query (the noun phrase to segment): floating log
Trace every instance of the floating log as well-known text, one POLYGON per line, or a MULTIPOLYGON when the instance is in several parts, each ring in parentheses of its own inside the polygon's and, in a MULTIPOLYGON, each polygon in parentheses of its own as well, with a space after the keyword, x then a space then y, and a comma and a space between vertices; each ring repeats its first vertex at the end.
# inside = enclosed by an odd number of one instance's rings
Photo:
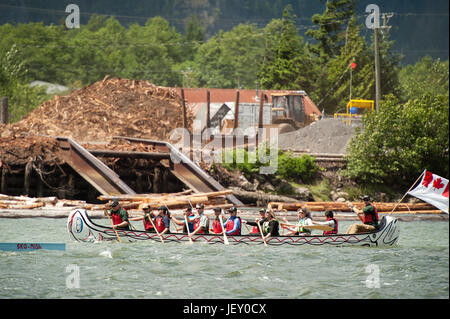
MULTIPOLYGON (((343 212, 351 212, 351 210, 346 203, 340 202, 297 202, 291 203, 293 202, 270 202, 267 207, 278 210, 283 210, 294 211, 301 207, 307 207, 311 211, 322 211, 331 210, 343 212)), ((413 204, 407 203, 403 203, 398 205, 394 213, 400 211, 434 210, 434 206, 427 203, 417 203, 413 204)), ((391 212, 394 207, 395 207, 396 203, 374 202, 373 204, 377 209, 378 213, 385 212, 391 212)), ((356 208, 361 209, 366 205, 361 202, 352 202, 351 204, 355 206, 356 208)))

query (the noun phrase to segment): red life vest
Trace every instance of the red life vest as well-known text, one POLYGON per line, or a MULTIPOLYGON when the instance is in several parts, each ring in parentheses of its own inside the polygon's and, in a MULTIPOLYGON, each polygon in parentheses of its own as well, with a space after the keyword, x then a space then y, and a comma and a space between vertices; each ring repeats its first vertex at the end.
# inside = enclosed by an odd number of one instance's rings
POLYGON ((336 219, 332 218, 327 218, 327 221, 332 220, 334 221, 335 225, 334 229, 330 231, 325 231, 324 230, 323 235, 328 235, 337 234, 338 232, 338 223, 336 219))
POLYGON ((364 214, 363 221, 364 224, 370 224, 375 223, 373 224, 378 224, 379 219, 376 207, 372 205, 374 207, 375 213, 376 214, 364 214), (374 219, 375 217, 375 221, 374 219))
MULTIPOLYGON (((252 234, 259 234, 260 232, 260 231, 257 225, 255 226, 253 226, 251 233, 252 234)), ((266 218, 260 218, 259 221, 262 228, 262 221, 266 218)))
POLYGON ((112 212, 111 214, 111 218, 114 226, 115 225, 122 223, 123 221, 119 213, 120 211, 120 210, 116 212, 112 212))
MULTIPOLYGON (((198 217, 199 218, 195 219, 194 224, 194 230, 195 230, 200 227, 200 219, 202 218, 198 217)), ((207 233, 208 231, 208 229, 205 233, 205 230, 201 227, 199 231, 198 230, 197 234, 207 233)), ((209 217, 208 219, 208 226, 209 224, 209 217)))
POLYGON ((156 231, 157 229, 158 233, 160 233, 165 230, 166 227, 165 226, 163 222, 163 217, 161 216, 157 216, 155 220, 154 220, 156 231))
MULTIPOLYGON (((232 221, 231 217, 230 217, 227 222, 226 226, 226 230, 227 232, 233 230, 234 226, 234 218, 232 221)), ((241 235, 241 227, 238 227, 233 233, 227 233, 227 235, 241 235)), ((240 226, 242 225, 242 222, 240 217, 235 217, 238 218, 240 222, 240 226)))
POLYGON ((144 227, 146 231, 153 230, 154 228, 150 220, 149 219, 149 218, 153 218, 154 217, 153 214, 149 214, 151 215, 144 215, 144 217, 143 221, 144 227))
POLYGON ((218 234, 222 232, 222 228, 220 218, 219 220, 218 218, 214 220, 212 224, 213 230, 214 233, 218 234))

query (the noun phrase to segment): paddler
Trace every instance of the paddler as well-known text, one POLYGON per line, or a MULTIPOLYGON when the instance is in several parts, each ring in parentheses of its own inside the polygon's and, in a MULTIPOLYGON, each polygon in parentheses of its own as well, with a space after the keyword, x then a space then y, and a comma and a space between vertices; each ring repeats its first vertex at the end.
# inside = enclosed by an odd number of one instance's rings
POLYGON ((217 207, 213 208, 215 218, 212 223, 212 228, 210 228, 210 233, 217 234, 222 234, 223 232, 221 223, 222 223, 221 217, 222 209, 219 207, 217 207))
POLYGON ((205 234, 209 233, 209 219, 204 213, 204 204, 200 203, 199 202, 196 206, 197 214, 195 217, 194 222, 194 230, 188 235, 191 237, 196 234, 205 234))
POLYGON ((105 216, 108 215, 111 217, 114 229, 118 229, 129 230, 129 223, 128 212, 123 208, 122 208, 117 199, 115 199, 109 204, 110 210, 108 210, 104 209, 105 216))
MULTIPOLYGON (((293 225, 288 223, 284 223, 282 227, 287 229, 291 232, 287 235, 301 235, 299 236, 311 235, 311 230, 303 227, 313 225, 308 209, 306 207, 304 208, 299 208, 297 211, 298 215, 298 221, 297 225, 293 225)), ((287 222, 287 220, 285 217, 285 221, 287 222)))
POLYGON ((170 233, 170 215, 166 206, 162 206, 158 207, 159 214, 154 218, 154 222, 156 229, 160 235, 163 235, 167 233, 170 233))
POLYGON ((260 217, 254 220, 256 221, 254 222, 243 220, 242 221, 243 223, 254 227, 252 229, 249 233, 249 235, 260 235, 260 232, 257 223, 259 222, 261 226, 266 220, 265 214, 266 210, 267 209, 261 208, 259 211, 260 217))
POLYGON ((365 206, 362 210, 357 209, 354 205, 349 202, 346 203, 352 211, 356 213, 358 217, 362 222, 362 224, 360 223, 353 224, 348 227, 346 234, 355 234, 360 233, 371 232, 377 229, 379 220, 378 214, 376 208, 371 204, 369 195, 364 195, 363 199, 365 206))
POLYGON ((137 221, 142 220, 143 222, 145 231, 150 232, 155 232, 155 230, 152 223, 151 224, 150 218, 152 218, 152 219, 157 216, 151 212, 151 206, 149 205, 145 205, 143 208, 144 215, 132 218, 129 218, 129 221, 137 221))
POLYGON ((326 221, 324 222, 319 222, 313 221, 311 222, 315 225, 324 225, 328 226, 332 228, 332 230, 323 232, 323 235, 330 235, 337 234, 338 232, 338 222, 334 217, 334 212, 331 210, 327 210, 325 213, 326 221))
MULTIPOLYGON (((188 207, 184 210, 183 215, 183 220, 179 220, 173 216, 172 215, 171 219, 176 225, 183 226, 182 229, 183 229, 183 233, 188 233, 186 226, 186 221, 185 223, 184 216, 187 219, 189 228, 189 232, 193 232, 194 228, 194 224, 193 220, 195 216, 194 215, 192 212, 192 208, 190 207, 188 207)), ((177 227, 177 231, 181 229, 177 227)))
POLYGON ((228 214, 229 212, 231 216, 228 218, 224 224, 225 231, 227 236, 241 235, 241 218, 237 216, 238 211, 236 207, 232 206, 234 207, 232 207, 228 209, 228 214))
POLYGON ((279 223, 276 218, 274 212, 271 210, 266 210, 266 211, 265 215, 266 219, 262 225, 262 230, 264 237, 265 241, 266 240, 271 237, 275 237, 279 236, 279 223))

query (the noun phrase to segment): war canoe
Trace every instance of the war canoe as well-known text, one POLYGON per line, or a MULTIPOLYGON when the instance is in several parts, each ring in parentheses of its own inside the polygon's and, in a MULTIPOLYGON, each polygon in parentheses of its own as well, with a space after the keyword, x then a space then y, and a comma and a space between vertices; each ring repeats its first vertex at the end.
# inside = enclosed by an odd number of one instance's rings
MULTIPOLYGON (((398 241, 400 232, 398 220, 394 217, 390 216, 383 216, 378 230, 370 233, 356 234, 317 235, 301 236, 284 236, 272 237, 265 241, 271 246, 287 245, 298 246, 307 245, 348 246, 375 246, 379 247, 395 245, 398 241)), ((71 212, 68 217, 67 226, 68 231, 72 239, 81 242, 93 242, 117 240, 118 234, 122 242, 135 242, 145 240, 161 242, 161 238, 157 234, 140 230, 121 230, 117 229, 117 234, 112 228, 94 223, 90 218, 85 209, 76 209, 71 212)), ((260 235, 241 235, 239 236, 227 236, 230 245, 244 244, 249 245, 265 245, 260 235)), ((191 236, 194 243, 219 244, 224 244, 224 239, 223 235, 205 234, 191 236)), ((171 233, 163 235, 164 243, 189 243, 189 235, 180 233, 171 233)))

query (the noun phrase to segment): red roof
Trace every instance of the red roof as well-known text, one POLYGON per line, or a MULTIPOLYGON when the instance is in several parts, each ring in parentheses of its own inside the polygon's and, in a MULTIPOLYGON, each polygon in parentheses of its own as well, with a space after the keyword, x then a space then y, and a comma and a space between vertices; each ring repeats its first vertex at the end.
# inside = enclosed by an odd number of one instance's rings
MULTIPOLYGON (((203 103, 207 103, 207 91, 210 90, 210 103, 214 103, 235 102, 237 89, 200 88, 184 88, 184 93, 185 99, 188 105, 203 103)), ((270 104, 272 101, 272 93, 298 93, 301 91, 283 90, 257 90, 241 89, 239 92, 239 103, 259 103, 259 98, 263 92, 267 97, 270 104), (255 98, 258 94, 258 99, 255 98)), ((312 114, 321 115, 321 113, 312 100, 304 93, 303 95, 303 103, 306 114, 310 115, 312 114)), ((181 88, 175 88, 178 94, 181 95, 181 88)))

